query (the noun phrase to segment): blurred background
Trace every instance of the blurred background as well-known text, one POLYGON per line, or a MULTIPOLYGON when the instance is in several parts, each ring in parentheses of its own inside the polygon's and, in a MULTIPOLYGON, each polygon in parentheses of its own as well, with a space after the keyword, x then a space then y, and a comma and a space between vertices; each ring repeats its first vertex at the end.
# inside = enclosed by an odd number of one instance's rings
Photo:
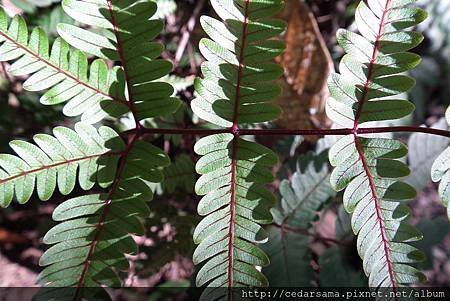
MULTIPOLYGON (((195 156, 192 149, 195 137, 161 136, 152 141, 169 153, 174 162, 166 171, 166 183, 154 187, 157 194, 151 203, 152 215, 146 222, 146 236, 135 238, 140 246, 140 255, 130 256, 131 270, 123 277, 126 286, 140 288, 127 292, 111 292, 119 299, 137 299, 136 294, 147 296, 152 292, 150 301, 171 294, 171 289, 157 290, 162 287, 179 287, 189 291, 195 271, 191 258, 195 246, 191 239, 194 226, 199 222, 195 209, 199 199, 192 191, 197 176, 194 170, 195 156)), ((287 50, 277 61, 285 67, 285 74, 279 82, 284 91, 278 100, 285 112, 280 121, 265 127, 300 129, 324 128, 332 126, 324 113, 324 105, 328 95, 326 80, 330 71, 336 70, 343 53, 336 43, 335 34, 340 27, 354 29, 354 11, 359 1, 345 0, 286 0, 286 9, 279 14, 288 24, 288 29, 280 38, 287 42, 287 50)), ((425 239, 417 244, 428 256, 427 261, 418 265, 428 277, 427 286, 450 286, 450 229, 445 210, 438 197, 436 184, 431 183, 430 170, 433 161, 449 144, 448 139, 415 134, 396 136, 409 145, 410 153, 407 159, 413 174, 406 180, 419 190, 417 199, 409 204, 413 213, 411 221, 425 234, 425 239)), ((146 121, 146 127, 209 127, 194 116, 188 106, 194 95, 192 84, 195 77, 200 75, 201 56, 198 51, 198 41, 205 36, 198 22, 199 15, 215 15, 208 0, 155 0, 159 6, 155 17, 165 21, 165 28, 158 39, 167 46, 163 56, 174 63, 173 73, 164 79, 174 85, 184 105, 173 115, 146 121)), ((424 42, 414 51, 422 56, 423 62, 411 74, 417 81, 417 85, 406 97, 417 106, 414 114, 401 120, 397 125, 424 125, 444 129, 448 128, 443 116, 450 100, 450 0, 419 0, 418 4, 429 12, 429 19, 418 28, 425 36, 424 42)), ((341 211, 341 194, 331 194, 316 209, 320 212, 313 224, 293 233, 304 240, 307 251, 306 261, 311 272, 304 285, 317 286, 364 286, 365 282, 359 257, 355 249, 355 240, 349 227, 349 218, 341 211)), ((52 225, 51 214, 54 208, 67 197, 57 196, 45 204, 34 198, 25 205, 14 204, 7 209, 0 209, 0 287, 23 286, 35 286, 36 277, 41 269, 37 263, 46 247, 41 238, 52 225)), ((77 120, 64 117, 59 106, 46 107, 39 103, 40 94, 24 91, 21 84, 25 78, 13 78, 7 73, 8 63, 0 63, 0 153, 10 152, 8 142, 14 139, 30 140, 35 133, 49 133, 53 127, 59 125, 72 126, 77 120)), ((280 163, 274 170, 277 179, 271 188, 278 196, 279 185, 295 185, 296 173, 302 173, 305 160, 313 156, 317 166, 329 171, 324 154, 330 139, 291 137, 274 139, 266 138, 258 141, 276 150, 280 157, 280 163)), ((75 23, 63 11, 58 0, 2 0, 1 4, 9 15, 22 14, 30 27, 41 26, 54 40, 58 23, 75 23)), ((128 117, 118 120, 105 120, 107 124, 121 131, 133 125, 128 117)), ((276 225, 269 228, 271 235, 284 230, 276 225)))

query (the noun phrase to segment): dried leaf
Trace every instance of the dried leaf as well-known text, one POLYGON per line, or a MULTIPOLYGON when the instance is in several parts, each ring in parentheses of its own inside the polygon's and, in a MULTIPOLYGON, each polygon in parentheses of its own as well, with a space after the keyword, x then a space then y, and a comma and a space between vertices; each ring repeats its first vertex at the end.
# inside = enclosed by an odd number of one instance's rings
POLYGON ((325 114, 325 102, 328 97, 327 78, 333 67, 332 59, 326 46, 315 19, 307 4, 302 1, 287 1, 284 9, 280 17, 288 22, 288 27, 283 37, 286 43, 286 51, 275 60, 282 65, 285 71, 284 77, 278 81, 283 89, 283 93, 277 100, 283 110, 283 114, 277 122, 278 126, 290 129, 311 129, 319 127, 327 127, 331 125, 325 114))

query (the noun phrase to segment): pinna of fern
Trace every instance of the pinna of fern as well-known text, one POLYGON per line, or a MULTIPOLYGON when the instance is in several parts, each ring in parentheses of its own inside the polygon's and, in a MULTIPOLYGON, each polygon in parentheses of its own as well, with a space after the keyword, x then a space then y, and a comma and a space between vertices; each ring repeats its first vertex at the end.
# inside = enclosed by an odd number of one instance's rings
MULTIPOLYGON (((281 182, 279 190, 281 197, 277 207, 270 209, 276 225, 269 228, 269 241, 263 247, 270 259, 270 265, 263 268, 263 272, 267 277, 271 287, 309 287, 315 275, 311 263, 312 257, 312 251, 309 246, 310 236, 306 235, 318 217, 318 213, 330 199, 336 195, 330 184, 330 171, 327 158, 328 150, 321 150, 319 146, 316 151, 308 153, 299 157, 296 167, 296 171, 292 176, 290 181, 286 179, 281 182)), ((317 145, 325 145, 324 140, 320 140, 317 145)))
POLYGON ((264 286, 268 284, 266 278, 256 267, 268 265, 268 258, 262 250, 254 244, 266 242, 267 236, 260 224, 270 223, 272 219, 268 209, 275 201, 274 196, 263 186, 274 179, 269 169, 277 162, 277 157, 271 150, 256 143, 242 139, 239 133, 240 127, 253 123, 269 121, 278 117, 280 109, 271 102, 280 92, 280 88, 270 82, 282 75, 282 69, 270 61, 284 50, 284 44, 273 39, 285 29, 284 21, 269 18, 282 8, 283 1, 277 0, 262 1, 258 0, 212 0, 211 4, 222 21, 204 15, 201 19, 202 27, 210 38, 200 40, 200 51, 207 60, 200 66, 204 77, 196 79, 195 86, 198 97, 192 101, 192 110, 200 117, 218 126, 231 129, 231 133, 217 134, 203 138, 197 142, 194 149, 197 154, 202 156, 196 165, 196 170, 201 176, 195 186, 196 193, 203 196, 198 206, 198 213, 204 217, 194 231, 194 242, 199 244, 194 253, 194 264, 204 263, 197 275, 196 282, 198 286, 209 285, 201 297, 206 300, 229 299, 233 296, 232 286, 264 286))
POLYGON ((406 222, 409 212, 403 201, 413 199, 416 193, 414 188, 398 180, 409 174, 409 168, 399 160, 407 154, 406 146, 394 139, 363 137, 357 132, 367 122, 399 119, 411 113, 415 107, 407 101, 399 99, 398 95, 407 91, 415 84, 414 80, 408 76, 399 74, 415 67, 420 61, 420 56, 406 52, 419 44, 423 40, 422 35, 409 29, 426 19, 426 13, 418 8, 411 6, 414 0, 362 0, 356 10, 356 23, 360 34, 341 29, 337 35, 339 44, 347 52, 340 64, 340 74, 331 74, 329 83, 331 97, 327 104, 327 113, 337 124, 354 129, 354 133, 342 138, 331 148, 329 157, 331 164, 335 167, 331 177, 332 186, 338 190, 345 190, 343 198, 345 209, 352 214, 352 230, 358 235, 357 246, 358 252, 363 260, 364 271, 369 278, 369 286, 377 288, 393 288, 422 281, 425 276, 410 265, 424 258, 421 252, 406 243, 421 239, 421 234, 406 222))
POLYGON ((65 12, 79 22, 102 29, 103 35, 68 24, 58 24, 58 32, 62 38, 57 38, 51 48, 46 34, 39 28, 35 28, 29 35, 26 23, 22 17, 18 16, 9 21, 4 11, 0 10, 0 61, 15 61, 9 71, 14 75, 31 75, 24 83, 24 88, 31 91, 39 91, 51 88, 40 98, 43 104, 52 105, 67 102, 63 111, 68 117, 81 115, 84 122, 95 123, 108 116, 118 117, 131 110, 137 120, 158 116, 172 112, 178 107, 179 101, 172 97, 173 89, 170 84, 155 81, 168 74, 173 66, 165 60, 157 59, 163 51, 162 44, 151 42, 162 29, 162 22, 158 20, 149 20, 144 17, 152 16, 156 12, 157 6, 153 1, 148 0, 133 1, 119 0, 83 1, 67 0, 61 2, 65 12), (109 71, 103 59, 118 61, 121 65, 109 71), (99 57, 89 65, 86 53, 99 57), (76 49, 70 49, 69 44, 76 49))
MULTIPOLYGON (((435 161, 432 167, 431 175, 434 182, 440 182, 439 187, 439 193, 443 203, 447 208, 447 215, 450 220, 450 208, 449 204, 450 198, 450 147, 448 147, 435 161)), ((448 124, 450 124, 450 108, 448 108, 446 112, 446 119, 448 124)))
POLYGON ((120 286, 119 271, 127 269, 128 265, 125 254, 136 253, 136 246, 129 234, 143 234, 142 219, 150 214, 146 202, 153 197, 148 183, 160 183, 163 178, 163 167, 169 166, 169 160, 162 150, 141 140, 138 132, 124 140, 110 128, 101 127, 97 130, 89 124, 108 116, 115 117, 128 112, 136 119, 136 132, 142 128, 139 120, 174 112, 180 101, 172 97, 173 89, 170 84, 156 81, 170 72, 171 64, 157 58, 163 50, 162 44, 150 42, 162 28, 161 20, 149 20, 156 10, 154 1, 101 1, 61 1, 65 12, 79 21, 104 30, 103 35, 69 25, 60 25, 58 31, 63 38, 57 38, 50 49, 47 37, 38 27, 29 35, 24 19, 17 15, 11 21, 0 9, 0 60, 12 62, 10 72, 14 75, 30 75, 23 85, 26 89, 36 91, 51 88, 41 97, 41 103, 52 104, 65 102, 64 111, 69 116, 82 115, 83 122, 75 125, 75 131, 61 127, 54 128, 53 135, 35 135, 35 144, 22 141, 12 141, 11 146, 18 156, 0 154, 0 203, 6 207, 14 197, 21 203, 28 201, 35 188, 40 199, 48 200, 58 185, 60 193, 67 194, 74 190, 77 174, 81 188, 89 191, 97 182, 103 191, 70 199, 58 206, 53 215, 54 220, 61 222, 50 230, 43 239, 45 243, 54 245, 42 256, 40 264, 45 267, 38 280, 47 287, 35 297, 40 300, 63 300, 102 299, 106 296, 102 286, 120 286), (118 65, 109 70, 104 59, 117 61, 118 65), (99 56, 89 66, 88 55, 99 56))

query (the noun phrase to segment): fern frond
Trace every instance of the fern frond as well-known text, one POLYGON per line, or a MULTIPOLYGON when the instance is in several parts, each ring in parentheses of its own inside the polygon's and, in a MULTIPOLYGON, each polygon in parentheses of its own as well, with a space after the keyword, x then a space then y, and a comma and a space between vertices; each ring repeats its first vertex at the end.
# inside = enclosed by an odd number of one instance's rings
MULTIPOLYGON (((450 208, 449 204, 450 200, 450 147, 449 147, 441 153, 434 163, 431 170, 431 177, 434 182, 440 182, 439 187, 439 193, 443 203, 447 208, 447 214, 450 220, 450 208)), ((446 114, 446 119, 448 124, 450 125, 450 108, 448 108, 446 114)))
POLYGON ((0 206, 7 207, 15 196, 19 203, 24 203, 28 201, 36 188, 40 200, 48 200, 53 194, 57 185, 62 194, 67 195, 74 189, 77 179, 78 170, 78 181, 81 188, 88 190, 92 188, 97 181, 102 188, 111 185, 118 160, 125 147, 123 142, 116 132, 107 127, 101 127, 98 131, 91 125, 79 123, 75 127, 75 131, 64 127, 58 127, 53 130, 54 136, 39 134, 34 136, 35 145, 28 142, 17 140, 10 143, 11 148, 19 155, 0 154, 0 206))
POLYGON ((263 269, 263 273, 268 277, 271 286, 284 287, 305 287, 310 286, 313 279, 313 270, 310 264, 311 258, 311 250, 308 245, 309 239, 305 234, 311 227, 311 223, 317 218, 317 213, 323 206, 335 193, 330 184, 330 170, 326 159, 327 151, 320 154, 310 153, 299 158, 297 165, 297 170, 293 175, 291 181, 283 180, 280 185, 280 191, 282 198, 279 206, 271 210, 276 226, 269 229, 269 241, 263 248, 268 254, 271 264, 263 269), (301 276, 297 271, 302 271, 301 276))
POLYGON ((279 207, 271 210, 275 223, 279 225, 287 225, 294 228, 307 229, 316 218, 317 213, 327 200, 335 195, 335 193, 330 184, 330 171, 325 161, 328 153, 326 150, 318 154, 314 153, 309 153, 300 157, 297 163, 297 171, 292 175, 291 183, 287 180, 283 180, 280 185, 280 191, 282 198, 279 207))
MULTIPOLYGON (((200 215, 206 216, 195 229, 194 236, 194 242, 199 244, 194 254, 194 260, 196 264, 208 260, 197 275, 197 285, 201 286, 208 283, 213 287, 242 285, 251 286, 267 286, 267 281, 263 275, 254 268, 255 265, 263 266, 268 264, 267 256, 257 247, 251 243, 264 243, 267 239, 267 235, 259 224, 266 224, 272 221, 268 208, 274 204, 274 196, 266 190, 262 184, 270 183, 273 179, 269 168, 277 162, 277 157, 272 151, 258 144, 241 139, 235 139, 232 134, 220 134, 200 139, 195 146, 196 153, 203 156, 196 165, 197 172, 202 175, 196 184, 195 191, 200 195, 206 195, 199 204, 198 211, 200 215)), ((216 292, 226 294, 226 291, 219 290, 216 292)))
POLYGON ((358 236, 357 246, 359 254, 363 260, 364 271, 369 278, 369 287, 389 287, 395 290, 398 286, 422 281, 425 276, 409 265, 423 258, 420 252, 405 243, 420 239, 421 235, 412 227, 405 223, 409 212, 406 206, 399 202, 415 198, 416 193, 413 187, 398 180, 409 175, 409 168, 399 160, 407 154, 407 148, 397 140, 360 137, 357 131, 360 125, 367 122, 398 119, 411 113, 415 107, 407 101, 399 99, 398 95, 409 90, 414 84, 414 80, 400 73, 414 68, 420 61, 420 56, 406 52, 419 44, 423 39, 421 34, 407 30, 426 19, 426 12, 409 5, 415 0, 375 0, 360 2, 356 12, 356 22, 361 35, 345 30, 340 30, 337 35, 339 44, 347 52, 340 64, 340 74, 332 74, 329 81, 331 97, 326 105, 328 114, 337 124, 355 129, 355 134, 341 138, 330 150, 330 162, 335 168, 331 176, 331 182, 336 191, 345 189, 344 198, 345 209, 352 214, 352 229, 358 236))
POLYGON ((101 57, 119 61, 122 68, 126 89, 127 100, 131 103, 130 108, 138 119, 142 119, 165 115, 173 112, 179 107, 179 99, 172 97, 173 89, 170 84, 156 81, 168 74, 172 68, 171 62, 158 58, 164 49, 161 43, 151 42, 162 30, 163 25, 161 20, 150 20, 157 10, 157 6, 154 1, 148 0, 131 1, 123 0, 112 1, 108 0, 86 0, 82 1, 74 0, 64 0, 62 3, 64 11, 75 20, 91 26, 95 26, 104 30, 102 35, 67 24, 59 24, 58 33, 71 45, 85 52, 101 57))
POLYGON ((224 22, 205 16, 201 18, 202 27, 212 39, 201 39, 200 44, 200 51, 207 60, 201 67, 205 79, 197 79, 194 84, 198 95, 192 102, 192 109, 199 117, 219 126, 230 127, 235 123, 240 124, 262 122, 276 119, 280 113, 280 109, 270 102, 280 93, 280 87, 269 82, 281 77, 283 71, 277 64, 268 61, 280 54, 284 49, 284 45, 281 41, 269 40, 282 32, 286 24, 280 20, 265 19, 283 7, 283 0, 271 0, 266 2, 238 0, 234 1, 216 0, 211 2, 214 8, 224 22), (239 115, 235 112, 234 107, 238 109, 239 115))
MULTIPOLYGON (((443 152, 449 147, 449 139, 446 137, 430 135, 423 133, 415 133, 410 136, 408 143, 408 164, 411 170, 411 175, 404 181, 414 187, 417 191, 421 191, 432 182, 430 171, 435 161, 439 156, 443 152)), ((449 128, 448 124, 445 118, 442 118, 438 121, 430 126, 432 128, 444 130, 448 130, 449 128)))
POLYGON ((22 17, 16 16, 9 22, 5 12, 0 9, 0 61, 15 61, 8 71, 15 76, 32 75, 22 84, 25 89, 31 91, 39 91, 52 88, 41 97, 42 104, 51 105, 68 102, 64 109, 64 113, 68 116, 77 116, 83 114, 82 120, 91 123, 97 122, 108 115, 117 116, 128 111, 118 83, 120 75, 116 68, 108 72, 106 64, 103 60, 96 60, 89 66, 86 55, 79 51, 71 51, 69 46, 64 40, 57 38, 50 49, 48 38, 43 29, 35 28, 29 36, 26 23, 22 17))
POLYGON ((200 22, 211 39, 203 39, 200 43, 200 50, 207 61, 202 64, 203 79, 196 79, 195 86, 198 96, 192 103, 192 109, 200 117, 218 126, 230 128, 230 133, 213 135, 199 140, 195 146, 195 152, 203 157, 196 164, 196 171, 202 175, 196 184, 195 191, 200 195, 205 195, 200 202, 198 209, 199 214, 205 217, 196 228, 193 241, 199 245, 194 254, 194 262, 198 264, 206 261, 197 276, 197 286, 208 284, 211 288, 204 291, 202 298, 208 300, 232 298, 232 286, 267 286, 267 281, 263 274, 254 267, 268 265, 268 257, 253 243, 261 243, 267 241, 267 235, 259 224, 269 223, 273 220, 268 209, 274 201, 274 196, 264 188, 264 184, 269 183, 274 179, 269 169, 277 162, 277 156, 270 150, 256 143, 239 138, 239 127, 243 125, 273 120, 279 115, 280 109, 271 102, 281 89, 270 82, 282 75, 282 70, 278 65, 268 62, 283 51, 284 46, 281 42, 270 39, 283 31, 285 24, 281 21, 268 18, 283 7, 283 1, 279 0, 212 0, 211 4, 223 22, 203 15, 200 22), (228 287, 229 289, 215 289, 218 287, 228 287))
POLYGON ((162 168, 170 164, 168 157, 159 149, 146 142, 134 140, 126 149, 120 160, 119 166, 115 174, 114 182, 106 193, 87 195, 68 200, 57 207, 53 214, 53 219, 61 223, 52 228, 44 237, 44 243, 55 245, 44 253, 40 261, 41 265, 46 267, 39 276, 39 282, 48 287, 40 292, 38 299, 46 300, 54 298, 64 298, 72 300, 93 300, 97 294, 102 294, 102 286, 113 287, 120 286, 121 282, 117 272, 128 269, 128 261, 123 254, 133 254, 137 251, 135 243, 129 234, 143 235, 142 218, 149 217, 149 209, 146 202, 151 200, 153 193, 146 182, 159 183, 163 178, 162 168))

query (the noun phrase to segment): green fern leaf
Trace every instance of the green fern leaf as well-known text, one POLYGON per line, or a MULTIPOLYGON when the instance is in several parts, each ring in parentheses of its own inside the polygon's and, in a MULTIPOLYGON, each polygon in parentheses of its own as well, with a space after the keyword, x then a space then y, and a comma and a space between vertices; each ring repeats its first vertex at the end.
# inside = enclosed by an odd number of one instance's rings
POLYGON ((117 273, 128 269, 128 261, 123 254, 133 254, 137 252, 136 246, 129 234, 143 235, 144 229, 141 220, 149 216, 150 212, 146 202, 152 199, 153 193, 146 182, 156 183, 162 181, 163 175, 162 168, 170 164, 168 157, 159 149, 144 141, 135 141, 123 154, 113 182, 107 193, 87 195, 68 200, 57 207, 53 214, 53 220, 62 222, 49 230, 43 239, 46 244, 55 244, 43 254, 39 263, 46 267, 39 276, 39 282, 49 287, 40 292, 39 298, 44 298, 49 296, 53 298, 59 294, 64 294, 74 300, 91 299, 98 291, 102 286, 114 287, 122 285, 117 273))
POLYGON ((327 152, 319 154, 310 153, 299 158, 296 171, 292 177, 291 183, 284 179, 280 185, 280 192, 282 197, 279 207, 271 209, 276 226, 270 228, 269 235, 269 241, 263 248, 269 256, 271 264, 263 269, 264 274, 268 277, 271 286, 286 287, 309 287, 313 279, 313 270, 310 262, 312 258, 311 251, 308 245, 310 239, 305 233, 311 228, 311 224, 317 217, 317 213, 328 199, 336 194, 329 183, 330 173, 326 160, 327 152), (298 271, 302 271, 301 276, 298 271))
MULTIPOLYGON (((411 170, 411 174, 405 181, 412 186, 418 191, 422 190, 432 182, 430 171, 434 162, 439 156, 449 145, 449 141, 447 137, 438 136, 421 133, 416 133, 410 136, 408 143, 408 164, 411 170), (423 148, 425 144, 427 147, 423 148)), ((436 129, 447 130, 449 128, 445 118, 441 118, 438 122, 434 123, 431 127, 436 129)))
POLYGON ((162 28, 162 23, 158 20, 147 20, 156 12, 156 4, 151 1, 113 1, 78 1, 68 0, 62 2, 64 11, 78 21, 105 29, 105 34, 101 35, 69 24, 58 24, 58 32, 63 39, 58 37, 50 48, 47 36, 41 28, 35 28, 29 36, 26 24, 22 17, 18 16, 9 21, 4 11, 0 10, 0 61, 14 61, 9 72, 16 76, 32 74, 24 83, 24 88, 31 91, 50 89, 41 99, 42 104, 51 105, 68 102, 63 111, 68 117, 81 115, 84 122, 95 123, 108 116, 118 117, 131 111, 137 120, 164 115, 175 111, 179 104, 178 99, 171 97, 173 90, 170 84, 154 81, 170 73, 171 63, 157 58, 164 49, 160 43, 148 42, 155 38, 162 28), (101 58, 120 61, 121 66, 108 70, 106 63, 101 59, 94 60, 89 67, 85 52, 96 55, 101 58), (71 51, 69 44, 80 50, 71 51))
POLYGON ((179 99, 170 96, 174 93, 171 84, 156 81, 171 72, 172 66, 170 62, 158 58, 164 49, 160 43, 150 42, 162 31, 163 23, 159 20, 149 20, 155 13, 157 9, 155 2, 150 0, 130 1, 103 1, 89 0, 85 1, 65 0, 61 3, 65 12, 77 21, 104 29, 104 34, 102 35, 67 24, 59 24, 58 33, 71 45, 81 50, 103 58, 119 61, 122 67, 124 80, 126 84, 128 101, 132 103, 131 108, 138 119, 142 119, 165 115, 173 112, 179 107, 179 99))
MULTIPOLYGON (((450 198, 450 147, 449 147, 443 151, 436 160, 432 166, 431 173, 431 177, 434 182, 440 182, 439 187, 439 193, 441 197, 442 201, 447 208, 447 213, 450 220, 450 208, 449 204, 450 198)), ((450 125, 450 107, 446 113, 446 119, 448 124, 450 125)))
POLYGON ((7 61, 15 60, 9 70, 12 75, 19 76, 33 74, 23 84, 24 88, 30 91, 39 91, 52 88, 41 97, 42 104, 52 105, 69 101, 63 112, 69 116, 75 116, 83 114, 83 121, 93 123, 98 121, 108 115, 117 116, 128 111, 124 100, 120 100, 120 94, 110 87, 117 85, 118 69, 108 72, 106 64, 101 60, 95 60, 89 67, 86 55, 79 51, 71 51, 68 45, 64 40, 57 38, 50 49, 48 38, 41 28, 35 28, 29 36, 26 23, 22 17, 18 16, 14 17, 8 25, 8 20, 4 11, 0 9, 0 61, 7 61))
POLYGON ((25 203, 31 198, 35 185, 40 200, 48 200, 53 194, 57 185, 62 194, 67 195, 73 190, 76 183, 78 170, 78 181, 82 189, 87 190, 92 188, 97 181, 101 187, 108 187, 112 182, 117 162, 125 147, 123 142, 113 130, 107 127, 102 127, 97 131, 94 127, 87 124, 79 123, 75 125, 75 131, 62 127, 55 128, 53 132, 54 136, 39 134, 33 138, 36 145, 23 141, 16 140, 10 143, 11 148, 19 155, 0 154, 0 206, 7 207, 15 196, 19 203, 25 203))
POLYGON ((335 193, 330 184, 330 172, 328 166, 325 161, 328 153, 327 150, 317 154, 311 152, 300 157, 297 166, 297 171, 292 175, 291 183, 287 180, 283 180, 280 185, 280 192, 282 197, 279 208, 274 208, 271 210, 275 223, 279 225, 286 225, 295 228, 306 229, 310 227, 312 222, 317 218, 316 214, 327 200, 335 195, 335 193))
POLYGON ((361 124, 368 122, 398 119, 408 115, 414 110, 414 106, 405 100, 398 99, 398 95, 407 91, 414 85, 414 80, 398 73, 413 69, 420 61, 420 56, 404 52, 416 47, 422 40, 421 34, 407 30, 426 19, 426 12, 411 6, 412 0, 374 0, 360 2, 356 12, 356 21, 360 35, 343 29, 338 32, 338 42, 347 53, 342 60, 340 66, 340 74, 332 74, 329 83, 331 97, 327 105, 327 113, 337 124, 355 129, 354 134, 341 138, 330 150, 330 162, 335 167, 331 175, 332 186, 337 190, 344 190, 344 206, 347 212, 352 213, 352 229, 358 236, 357 246, 359 254, 363 260, 364 271, 369 278, 369 287, 390 287, 395 290, 398 286, 410 284, 425 279, 422 274, 409 265, 423 259, 419 251, 405 243, 421 239, 421 234, 404 222, 409 214, 408 207, 399 202, 415 198, 416 193, 413 187, 398 180, 409 175, 409 168, 399 160, 407 154, 407 148, 397 140, 360 137, 357 132, 361 124))
MULTIPOLYGON (((200 139, 195 146, 196 153, 203 156, 197 163, 196 168, 197 172, 202 175, 196 184, 195 189, 198 195, 206 195, 201 201, 198 208, 199 214, 205 217, 196 228, 194 234, 194 242, 199 244, 194 254, 194 262, 197 264, 209 259, 199 272, 197 276, 197 285, 201 286, 211 281, 209 285, 213 287, 224 286, 233 286, 239 284, 250 286, 267 286, 267 281, 264 276, 254 268, 255 264, 261 266, 268 264, 268 260, 264 253, 250 243, 262 243, 267 240, 267 236, 260 224, 270 223, 272 219, 268 209, 275 201, 273 195, 264 189, 263 184, 270 183, 273 179, 269 168, 277 162, 277 157, 272 151, 258 144, 241 139, 235 139, 232 134, 220 134, 200 139)), ((218 293, 227 293, 219 290, 218 293)))
POLYGON ((204 78, 195 80, 194 84, 198 97, 192 101, 192 109, 201 118, 218 126, 230 128, 230 133, 213 135, 197 141, 194 150, 203 157, 197 162, 196 169, 201 176, 194 187, 198 195, 204 195, 198 207, 199 214, 205 216, 195 230, 194 241, 199 245, 194 254, 195 264, 205 262, 197 276, 197 286, 207 285, 212 288, 205 291, 201 298, 208 300, 231 297, 233 290, 215 289, 219 287, 248 286, 264 286, 268 284, 263 274, 254 267, 268 265, 268 257, 254 244, 267 242, 267 235, 260 225, 272 222, 272 218, 268 209, 274 202, 274 196, 264 188, 264 184, 270 183, 273 179, 270 169, 277 161, 277 156, 270 150, 256 143, 239 138, 239 127, 254 123, 270 121, 278 117, 280 109, 271 102, 280 92, 280 88, 270 82, 282 75, 282 69, 270 61, 284 50, 284 46, 281 42, 271 39, 283 31, 285 26, 284 22, 268 18, 282 8, 284 2, 280 0, 261 1, 257 0, 214 0, 210 2, 222 21, 203 16, 201 20, 202 26, 211 39, 203 39, 200 43, 200 51, 207 60, 201 67, 204 78))
POLYGON ((128 262, 124 254, 136 254, 136 247, 129 234, 143 235, 142 219, 150 214, 146 204, 152 197, 150 186, 163 180, 164 175, 163 168, 170 165, 169 159, 161 149, 141 140, 142 134, 140 120, 152 117, 161 117, 176 110, 179 104, 178 99, 172 97, 174 90, 170 84, 156 81, 169 73, 172 64, 156 58, 162 53, 162 45, 151 42, 162 29, 161 21, 149 19, 157 8, 153 1, 63 1, 63 8, 69 15, 86 24, 98 27, 105 31, 103 36, 71 25, 59 25, 59 33, 64 39, 58 38, 50 49, 47 37, 41 29, 37 28, 29 35, 24 20, 17 16, 10 22, 4 12, 0 10, 0 54, 3 61, 14 61, 10 70, 16 75, 31 75, 24 84, 26 89, 34 91, 50 88, 41 99, 43 103, 54 104, 68 101, 63 110, 69 116, 82 115, 82 120, 89 122, 97 121, 106 116, 118 116, 128 112, 132 114, 136 122, 136 133, 127 137, 127 144, 110 128, 102 127, 98 130, 87 123, 80 123, 75 126, 75 131, 60 127, 54 129, 54 136, 36 135, 34 140, 37 145, 21 141, 12 141, 11 146, 19 156, 0 155, 0 200, 2 205, 7 206, 15 195, 20 204, 29 200, 35 187, 40 198, 47 201, 57 187, 65 195, 73 190, 77 177, 82 189, 90 190, 97 181, 106 192, 73 198, 60 205, 53 214, 54 221, 62 222, 50 230, 43 239, 46 244, 55 244, 43 256, 40 263, 45 267, 38 280, 48 288, 41 291, 37 298, 44 300, 52 299, 93 300, 106 298, 102 286, 115 287, 121 284, 118 272, 128 269, 128 262), (102 58, 119 61, 119 65, 109 70, 103 59, 95 59, 89 66, 84 51, 102 58), (68 43, 72 44, 78 50, 72 50, 68 43))

